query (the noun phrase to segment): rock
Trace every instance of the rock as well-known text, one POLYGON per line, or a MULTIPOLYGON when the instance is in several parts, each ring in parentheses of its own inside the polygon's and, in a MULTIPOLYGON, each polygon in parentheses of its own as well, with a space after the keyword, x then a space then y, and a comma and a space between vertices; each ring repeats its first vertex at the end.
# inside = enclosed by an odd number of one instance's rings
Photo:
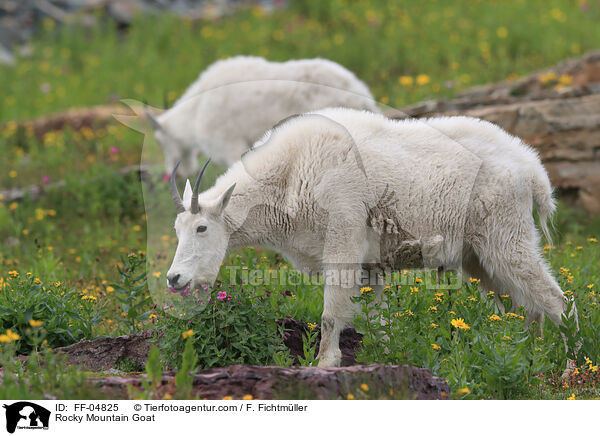
MULTIPOLYGON (((257 399, 335 399, 346 398, 349 393, 359 397, 360 385, 364 383, 370 388, 367 398, 394 398, 428 400, 449 398, 449 387, 446 381, 432 375, 430 369, 418 368, 407 365, 386 365, 378 364, 333 368, 305 367, 293 367, 289 368, 236 365, 223 368, 215 368, 199 371, 194 376, 192 394, 204 399, 221 399, 227 395, 239 400, 246 395, 251 395, 257 399)), ((88 379, 112 398, 126 396, 128 386, 139 387, 144 376, 140 375, 122 377, 113 376, 105 377, 92 377, 88 379)), ((163 373, 162 385, 157 391, 159 398, 168 393, 174 393, 174 372, 163 373)))
POLYGON ((16 61, 14 55, 7 49, 1 44, 0 45, 0 64, 9 65, 14 65, 16 61))
MULTIPOLYGON (((123 29, 127 28, 136 14, 146 12, 161 13, 165 12, 178 15, 186 20, 213 19, 229 14, 243 7, 258 5, 268 10, 285 7, 285 2, 274 0, 158 0, 1 0, 0 5, 0 44, 9 49, 16 45, 25 43, 35 34, 40 23, 46 18, 50 18, 58 24, 77 22, 87 27, 95 26, 99 20, 112 19, 123 29)), ((0 62, 4 59, 0 55, 0 62)))
POLYGON ((578 59, 565 61, 550 69, 534 73, 518 81, 481 86, 461 93, 457 98, 450 100, 429 101, 388 113, 393 118, 467 115, 493 122, 537 149, 553 184, 565 198, 592 213, 600 213, 600 51, 594 51, 578 59), (557 82, 564 74, 570 85, 548 86, 557 82), (548 81, 548 76, 557 78, 548 81))
POLYGON ((115 20, 119 25, 128 25, 132 22, 135 15, 140 14, 144 10, 144 6, 141 2, 130 0, 119 0, 110 2, 108 6, 108 12, 115 20))

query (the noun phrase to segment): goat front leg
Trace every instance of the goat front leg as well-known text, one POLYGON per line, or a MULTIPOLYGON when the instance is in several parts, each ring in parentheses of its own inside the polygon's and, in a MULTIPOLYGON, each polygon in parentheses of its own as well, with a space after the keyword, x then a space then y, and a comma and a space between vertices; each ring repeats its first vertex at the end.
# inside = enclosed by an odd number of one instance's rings
POLYGON ((355 304, 351 301, 350 297, 357 294, 357 290, 356 286, 347 287, 340 284, 326 284, 324 291, 324 308, 322 316, 321 331, 321 339, 318 357, 318 367, 327 367, 340 366, 342 354, 339 345, 340 334, 346 324, 352 321, 355 313, 355 304))
POLYGON ((368 249, 365 226, 366 216, 360 214, 362 209, 357 205, 349 205, 341 201, 337 202, 332 200, 330 204, 341 204, 346 206, 345 210, 339 210, 335 216, 329 216, 329 224, 325 237, 323 253, 324 303, 322 318, 321 339, 318 357, 320 367, 340 366, 342 354, 339 345, 340 334, 346 323, 352 322, 357 305, 351 301, 351 297, 358 294, 363 261, 368 249))

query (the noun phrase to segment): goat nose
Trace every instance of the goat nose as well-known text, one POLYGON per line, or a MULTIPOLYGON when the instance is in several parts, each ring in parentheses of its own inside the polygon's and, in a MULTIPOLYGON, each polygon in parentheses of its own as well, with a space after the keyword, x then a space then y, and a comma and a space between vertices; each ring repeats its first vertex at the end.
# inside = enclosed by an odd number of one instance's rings
POLYGON ((172 286, 176 285, 180 277, 180 274, 176 274, 169 277, 167 277, 169 284, 172 286))

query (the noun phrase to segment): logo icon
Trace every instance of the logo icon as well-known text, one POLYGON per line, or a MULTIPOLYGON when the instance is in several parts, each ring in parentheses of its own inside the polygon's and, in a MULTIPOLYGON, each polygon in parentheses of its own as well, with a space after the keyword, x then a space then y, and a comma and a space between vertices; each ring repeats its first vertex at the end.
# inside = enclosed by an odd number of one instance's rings
POLYGON ((4 405, 6 416, 6 428, 9 433, 14 433, 17 428, 22 429, 48 429, 50 416, 51 412, 43 407, 31 402, 22 401, 8 405, 4 405))

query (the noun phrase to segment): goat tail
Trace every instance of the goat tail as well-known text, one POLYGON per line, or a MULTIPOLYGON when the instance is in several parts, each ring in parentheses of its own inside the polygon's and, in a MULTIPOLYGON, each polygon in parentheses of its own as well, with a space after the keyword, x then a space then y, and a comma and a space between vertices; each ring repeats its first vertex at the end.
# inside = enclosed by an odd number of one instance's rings
POLYGON ((544 168, 540 163, 538 168, 535 170, 532 183, 532 196, 537 209, 540 221, 540 226, 548 244, 552 245, 552 240, 548 226, 548 221, 552 224, 551 219, 556 210, 556 203, 553 194, 553 190, 548 176, 544 168))

